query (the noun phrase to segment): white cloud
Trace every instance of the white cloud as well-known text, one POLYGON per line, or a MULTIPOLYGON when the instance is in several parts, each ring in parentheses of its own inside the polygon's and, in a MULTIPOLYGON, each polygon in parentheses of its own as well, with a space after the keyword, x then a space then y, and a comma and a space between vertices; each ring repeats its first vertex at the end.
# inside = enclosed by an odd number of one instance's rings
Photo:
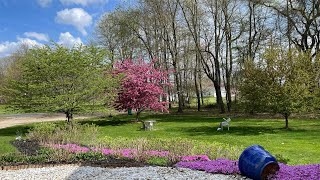
POLYGON ((86 33, 85 27, 90 26, 92 23, 92 18, 90 14, 89 14, 81 8, 74 8, 70 9, 65 9, 61 11, 57 12, 57 15, 55 19, 57 23, 71 25, 77 28, 78 32, 79 30, 83 35, 87 35, 87 31, 86 33))
POLYGON ((37 46, 41 46, 42 44, 38 42, 35 40, 34 40, 27 38, 23 38, 17 37, 17 39, 20 44, 24 44, 30 46, 30 47, 37 46))
POLYGON ((27 38, 23 38, 17 37, 17 41, 13 42, 6 41, 4 42, 0 42, 0 58, 3 57, 9 56, 12 53, 18 50, 21 46, 21 45, 25 45, 29 47, 40 46, 42 46, 43 45, 35 40, 34 40, 27 38))
POLYGON ((74 5, 72 4, 78 5, 87 6, 91 4, 104 4, 108 2, 108 0, 60 0, 60 2, 64 5, 74 5))
POLYGON ((44 41, 48 42, 49 40, 49 36, 46 34, 34 32, 25 32, 24 35, 29 38, 34 38, 40 41, 44 41))
POLYGON ((76 38, 72 36, 69 32, 64 32, 66 33, 60 33, 58 44, 60 44, 66 47, 72 48, 73 47, 78 45, 83 44, 80 38, 78 37, 76 38))
POLYGON ((0 57, 3 57, 8 56, 13 52, 18 49, 19 45, 19 43, 17 42, 9 42, 8 41, 0 43, 0 57))
POLYGON ((52 1, 53 0, 37 0, 37 3, 42 7, 49 7, 51 5, 52 1))

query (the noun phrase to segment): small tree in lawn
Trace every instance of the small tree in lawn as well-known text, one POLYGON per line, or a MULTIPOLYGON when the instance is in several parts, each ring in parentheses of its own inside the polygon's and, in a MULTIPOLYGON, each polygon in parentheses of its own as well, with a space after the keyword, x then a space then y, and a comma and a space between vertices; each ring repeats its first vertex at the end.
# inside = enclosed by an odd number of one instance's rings
POLYGON ((281 114, 285 120, 285 128, 289 128, 288 119, 291 114, 295 112, 306 112, 312 110, 315 99, 315 92, 317 88, 317 81, 315 81, 317 74, 317 68, 319 63, 316 58, 313 62, 310 54, 298 51, 297 50, 285 51, 279 48, 270 48, 264 53, 261 61, 257 63, 251 62, 246 63, 240 88, 241 95, 246 109, 250 111, 263 112, 269 111, 281 114))
POLYGON ((157 111, 168 112, 166 105, 169 103, 165 101, 160 102, 160 98, 167 96, 164 92, 163 87, 169 85, 168 80, 167 71, 161 68, 155 68, 154 61, 147 63, 140 59, 136 63, 130 59, 115 64, 114 74, 124 76, 121 82, 121 88, 119 91, 118 98, 115 103, 116 109, 120 110, 135 109, 137 113, 136 115, 136 119, 138 122, 140 113, 145 110, 152 110, 157 111))
POLYGON ((72 120, 74 113, 84 111, 89 107, 96 104, 105 103, 107 95, 102 96, 110 87, 117 86, 110 74, 104 73, 111 67, 105 59, 105 50, 90 46, 78 46, 71 49, 55 44, 54 46, 44 46, 28 50, 21 58, 21 59, 12 65, 6 78, 4 87, 0 87, 1 92, 5 95, 7 102, 10 107, 23 110, 27 112, 64 112, 68 121, 72 120), (102 99, 101 97, 106 97, 102 99))

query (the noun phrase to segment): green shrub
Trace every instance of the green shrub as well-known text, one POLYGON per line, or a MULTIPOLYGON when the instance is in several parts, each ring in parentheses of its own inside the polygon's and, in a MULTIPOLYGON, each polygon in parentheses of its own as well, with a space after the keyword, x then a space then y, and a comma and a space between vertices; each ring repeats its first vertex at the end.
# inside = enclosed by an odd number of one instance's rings
POLYGON ((57 127, 57 124, 49 122, 43 123, 45 122, 37 124, 28 132, 27 137, 28 139, 32 139, 37 141, 41 143, 44 143, 50 141, 54 132, 57 127))
POLYGON ((82 125, 78 123, 72 123, 74 122, 70 123, 42 123, 36 124, 34 128, 31 129, 27 135, 28 140, 29 139, 35 140, 43 144, 64 144, 68 143, 85 144, 93 144, 96 142, 96 138, 98 133, 97 127, 94 125, 84 124, 82 125))

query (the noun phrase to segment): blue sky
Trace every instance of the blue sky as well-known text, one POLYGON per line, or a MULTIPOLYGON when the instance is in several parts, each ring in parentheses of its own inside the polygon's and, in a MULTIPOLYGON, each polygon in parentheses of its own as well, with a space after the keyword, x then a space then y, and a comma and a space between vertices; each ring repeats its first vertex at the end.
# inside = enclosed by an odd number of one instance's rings
POLYGON ((111 11, 119 5, 124 6, 130 6, 134 0, 0 0, 0 57, 4 57, 7 56, 18 48, 21 43, 31 46, 50 43, 52 40, 71 48, 75 43, 82 43, 86 44, 90 39, 96 23, 103 13, 111 11))

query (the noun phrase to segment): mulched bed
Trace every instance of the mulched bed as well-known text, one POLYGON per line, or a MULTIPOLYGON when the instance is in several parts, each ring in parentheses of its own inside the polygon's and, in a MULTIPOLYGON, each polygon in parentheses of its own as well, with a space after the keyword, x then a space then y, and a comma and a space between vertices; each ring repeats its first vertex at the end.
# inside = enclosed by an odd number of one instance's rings
MULTIPOLYGON (((105 157, 107 158, 103 160, 93 161, 69 162, 47 162, 39 164, 37 164, 27 163, 29 164, 16 162, 7 163, 4 165, 0 166, 0 170, 12 170, 28 168, 34 168, 47 167, 58 166, 68 164, 73 164, 83 166, 104 167, 104 168, 109 167, 107 168, 126 167, 142 167, 147 166, 147 164, 128 159, 121 159, 108 156, 105 157)), ((11 142, 11 144, 17 148, 22 154, 29 156, 33 156, 37 155, 41 147, 38 142, 29 140, 16 140, 11 142)))
POLYGON ((30 156, 37 155, 39 150, 40 150, 40 146, 38 142, 37 141, 25 140, 14 140, 16 141, 11 141, 11 144, 18 149, 18 151, 22 153, 23 154, 30 156))

